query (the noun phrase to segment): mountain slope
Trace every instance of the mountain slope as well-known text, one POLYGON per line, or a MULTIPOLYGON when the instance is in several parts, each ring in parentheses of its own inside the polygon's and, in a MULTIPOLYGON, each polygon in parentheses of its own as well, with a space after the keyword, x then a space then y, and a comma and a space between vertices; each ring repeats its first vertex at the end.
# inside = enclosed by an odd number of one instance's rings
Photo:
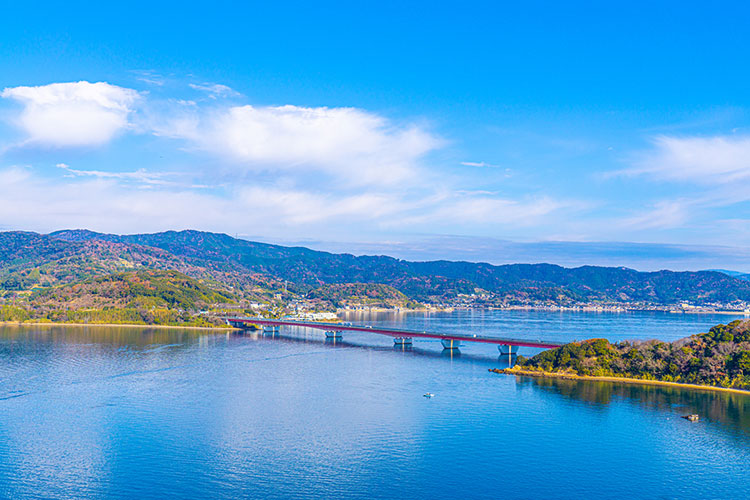
POLYGON ((125 308, 161 308, 193 310, 213 304, 224 304, 233 302, 236 297, 231 292, 216 289, 176 271, 166 270, 140 270, 95 277, 76 283, 41 290, 32 296, 32 304, 58 309, 63 308, 71 309, 112 307, 125 308))
POLYGON ((240 292, 262 298, 285 290, 304 295, 324 286, 358 283, 389 285, 411 299, 426 301, 442 301, 463 294, 488 294, 507 303, 640 302, 654 304, 672 304, 685 301, 701 304, 716 302, 750 301, 750 282, 712 271, 688 272, 659 271, 646 273, 624 268, 585 266, 571 269, 549 264, 517 264, 497 266, 483 263, 441 261, 409 262, 385 256, 359 256, 322 252, 300 247, 287 247, 236 239, 224 234, 195 231, 171 231, 149 234, 123 235, 102 234, 84 230, 65 230, 46 235, 31 233, 0 233, 0 289, 19 290, 34 286, 50 286, 115 272, 142 269, 174 269, 194 278, 204 278, 223 283, 240 292))
POLYGON ((392 286, 413 299, 432 300, 483 291, 499 294, 521 302, 532 300, 647 302, 657 304, 670 304, 682 301, 699 303, 745 301, 750 300, 750 283, 716 271, 682 272, 665 271, 641 272, 630 269, 584 266, 572 269, 550 264, 516 264, 496 266, 483 263, 442 261, 410 262, 383 256, 357 256, 316 251, 299 247, 288 247, 238 240, 222 234, 187 231, 121 236, 75 231, 60 231, 52 235, 67 241, 96 238, 160 248, 196 265, 220 269, 231 269, 270 275, 282 280, 288 280, 297 291, 305 292, 325 284, 360 283, 382 283, 392 286))
POLYGON ((88 231, 73 231, 65 234, 65 239, 51 236, 25 232, 0 232, 0 296, 5 292, 64 285, 99 276, 135 270, 148 269, 176 270, 196 279, 207 279, 225 284, 252 300, 265 300, 283 288, 283 284, 270 275, 257 273, 244 269, 233 269, 231 265, 217 266, 206 266, 193 263, 202 261, 175 255, 161 248, 123 241, 113 235, 102 235, 88 231))

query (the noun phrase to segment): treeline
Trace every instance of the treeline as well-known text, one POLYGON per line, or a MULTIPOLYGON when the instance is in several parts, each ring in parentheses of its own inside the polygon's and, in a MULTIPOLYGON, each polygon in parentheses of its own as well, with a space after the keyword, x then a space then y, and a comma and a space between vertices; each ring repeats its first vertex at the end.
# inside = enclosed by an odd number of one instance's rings
POLYGON ((224 286, 196 280, 174 270, 138 270, 92 278, 77 283, 37 290, 28 295, 16 298, 15 305, 5 304, 0 306, 0 321, 24 322, 89 323, 200 326, 220 326, 224 323, 218 319, 210 319, 198 313, 235 303, 235 295, 226 290, 224 286))
POLYGON ((31 315, 29 311, 23 308, 10 305, 0 305, 0 321, 9 322, 22 322, 31 319, 31 315))
POLYGON ((723 325, 717 325, 708 332, 669 343, 660 341, 611 343, 604 339, 595 339, 567 344, 561 347, 543 352, 530 359, 519 358, 517 364, 522 369, 591 376, 609 376, 707 385, 750 390, 750 320, 738 321, 723 325))
POLYGON ((177 326, 192 326, 209 327, 224 326, 224 322, 220 319, 197 315, 184 311, 165 308, 114 308, 70 310, 56 310, 44 312, 15 306, 2 305, 0 309, 0 321, 13 322, 39 322, 62 323, 101 324, 131 324, 177 326))

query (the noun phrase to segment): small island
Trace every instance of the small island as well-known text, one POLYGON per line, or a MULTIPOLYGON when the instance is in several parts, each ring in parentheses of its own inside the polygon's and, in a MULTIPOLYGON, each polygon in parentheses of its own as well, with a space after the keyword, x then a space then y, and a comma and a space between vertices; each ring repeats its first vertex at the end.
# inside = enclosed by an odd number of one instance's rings
POLYGON ((744 391, 750 391, 750 320, 738 320, 725 325, 721 324, 713 327, 706 333, 695 335, 672 342, 652 341, 611 343, 605 339, 593 339, 572 343, 540 353, 529 359, 519 356, 513 368, 489 370, 498 373, 533 376, 547 376, 681 385, 744 391))

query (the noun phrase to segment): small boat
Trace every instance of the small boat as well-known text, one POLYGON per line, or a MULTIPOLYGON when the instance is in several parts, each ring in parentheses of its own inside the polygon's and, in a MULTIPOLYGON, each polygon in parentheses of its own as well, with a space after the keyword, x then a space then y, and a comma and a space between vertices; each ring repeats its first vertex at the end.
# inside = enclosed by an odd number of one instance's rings
POLYGON ((428 392, 423 395, 423 397, 430 398, 434 397, 434 394, 428 392))
POLYGON ((699 420, 699 415, 697 414, 691 414, 681 417, 688 420, 692 422, 695 422, 699 420))

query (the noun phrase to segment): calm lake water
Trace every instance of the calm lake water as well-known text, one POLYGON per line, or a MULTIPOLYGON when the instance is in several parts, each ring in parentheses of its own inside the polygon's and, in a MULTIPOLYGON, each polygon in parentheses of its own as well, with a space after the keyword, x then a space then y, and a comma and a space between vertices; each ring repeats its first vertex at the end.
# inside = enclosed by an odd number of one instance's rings
MULTIPOLYGON (((289 329, 273 336, 142 328, 0 327, 0 498, 407 498, 750 498, 750 396, 635 385, 521 378, 492 374, 486 369, 504 365, 493 345, 468 345, 458 354, 443 353, 438 341, 415 341, 412 351, 395 350, 389 338, 365 334, 351 334, 335 344, 326 343, 320 332, 289 329), (698 412, 703 420, 691 424, 679 416, 698 412)), ((567 340, 595 337, 670 340, 706 330, 715 323, 732 321, 733 317, 700 315, 458 311, 450 314, 349 315, 351 321, 436 331, 467 331, 481 334, 567 340)))

